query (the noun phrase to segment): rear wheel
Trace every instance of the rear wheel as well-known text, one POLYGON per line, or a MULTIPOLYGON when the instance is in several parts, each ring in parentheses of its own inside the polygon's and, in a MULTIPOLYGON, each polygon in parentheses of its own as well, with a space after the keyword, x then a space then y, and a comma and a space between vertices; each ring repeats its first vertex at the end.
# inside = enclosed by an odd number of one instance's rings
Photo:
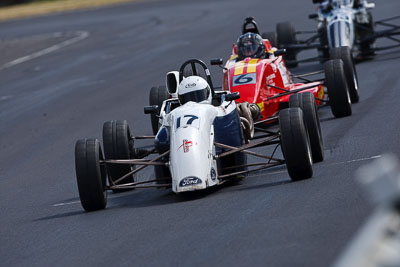
POLYGON ((281 147, 286 163, 289 175, 293 181, 296 181, 311 178, 313 174, 312 163, 312 158, 309 139, 304 122, 302 109, 298 108, 288 108, 280 111, 279 116, 279 122, 281 137, 281 147))
POLYGON ((159 127, 159 120, 158 116, 160 112, 163 102, 163 101, 168 99, 168 94, 167 90, 165 86, 159 86, 157 87, 152 87, 150 91, 149 100, 149 104, 152 105, 157 105, 158 107, 158 111, 157 115, 151 113, 151 122, 153 133, 155 136, 157 134, 159 127))
MULTIPOLYGON (((134 158, 134 146, 129 127, 126 120, 112 120, 104 123, 103 128, 103 140, 105 157, 108 161, 112 159, 117 160, 129 159, 134 158)), ((133 170, 134 166, 122 164, 108 164, 107 166, 109 177, 109 184, 112 185, 120 178, 133 170)), ((130 183, 134 182, 135 178, 133 174, 116 183, 117 185, 121 184, 130 183)), ((113 192, 125 191, 126 189, 123 190, 119 189, 113 189, 113 192)))
POLYGON ((103 209, 106 207, 107 201, 107 191, 105 190, 106 180, 106 171, 105 166, 100 164, 100 160, 104 159, 101 148, 100 143, 97 139, 84 139, 77 141, 75 147, 75 165, 77 181, 80 199, 83 208, 87 211, 93 211, 103 209))
POLYGON ((343 62, 346 79, 348 86, 350 97, 352 103, 357 103, 359 100, 359 92, 358 79, 356 71, 354 62, 350 48, 346 46, 341 47, 333 48, 330 51, 330 59, 341 59, 343 62))
MULTIPOLYGON (((372 14, 369 12, 367 13, 368 19, 368 23, 363 23, 356 25, 356 35, 358 40, 361 40, 365 38, 370 37, 374 34, 375 30, 374 29, 374 22, 372 14)), ((376 39, 372 39, 368 41, 361 42, 360 47, 361 57, 363 58, 367 58, 375 55, 376 39)))
POLYGON ((344 71, 343 64, 343 60, 338 59, 327 61, 324 65, 325 76, 329 99, 329 103, 331 107, 332 114, 336 117, 341 117, 350 116, 352 113, 351 103, 348 89, 346 77, 344 71))
MULTIPOLYGON (((284 22, 282 23, 278 23, 276 27, 277 43, 279 48, 285 48, 285 46, 297 43, 295 30, 293 24, 289 22, 284 22)), ((284 54, 285 64, 289 67, 296 67, 298 64, 296 56, 297 52, 295 49, 287 49, 287 51, 285 55, 284 54)))
POLYGON ((329 60, 329 50, 328 45, 329 47, 328 41, 328 37, 326 28, 326 23, 324 22, 323 24, 318 26, 318 32, 320 47, 317 48, 319 60, 320 63, 322 64, 329 60))
POLYGON ((299 107, 302 109, 305 123, 307 130, 309 136, 312 154, 312 158, 314 163, 323 161, 324 157, 323 143, 321 130, 319 116, 316 105, 314 95, 309 92, 304 92, 291 95, 289 101, 289 108, 299 107))
POLYGON ((262 33, 262 35, 263 40, 264 39, 268 39, 272 47, 276 47, 278 46, 277 43, 278 45, 277 38, 277 34, 274 32, 266 32, 262 33))

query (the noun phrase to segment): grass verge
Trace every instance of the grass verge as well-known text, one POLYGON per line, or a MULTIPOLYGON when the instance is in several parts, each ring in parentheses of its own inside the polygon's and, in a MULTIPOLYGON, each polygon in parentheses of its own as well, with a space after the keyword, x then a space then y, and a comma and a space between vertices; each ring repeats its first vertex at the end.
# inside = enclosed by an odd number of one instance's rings
POLYGON ((110 5, 122 3, 132 2, 136 0, 60 0, 54 1, 41 1, 24 4, 13 6, 0 8, 0 21, 12 20, 13 19, 32 17, 37 16, 54 13, 58 13, 75 10, 93 8, 110 5))

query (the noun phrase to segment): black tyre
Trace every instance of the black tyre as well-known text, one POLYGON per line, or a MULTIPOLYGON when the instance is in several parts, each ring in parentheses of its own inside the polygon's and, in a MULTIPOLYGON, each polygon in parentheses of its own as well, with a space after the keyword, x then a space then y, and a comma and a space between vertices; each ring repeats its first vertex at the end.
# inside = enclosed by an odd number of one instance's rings
POLYGON ((350 97, 352 103, 357 103, 359 100, 359 92, 358 79, 354 62, 350 48, 346 46, 342 46, 344 47, 332 48, 330 51, 330 59, 340 59, 343 61, 344 69, 345 74, 348 86, 350 97))
POLYGON ((149 100, 149 105, 158 105, 158 113, 157 115, 151 114, 151 122, 153 133, 155 136, 157 134, 159 127, 159 119, 157 116, 160 112, 163 101, 168 99, 168 94, 167 90, 165 86, 160 86, 156 87, 152 87, 150 91, 149 100))
POLYGON ((262 35, 263 40, 264 39, 268 39, 272 47, 277 47, 278 45, 277 39, 277 35, 276 32, 266 32, 262 33, 262 35))
POLYGON ((298 107, 302 109, 305 122, 310 141, 313 162, 315 163, 323 161, 324 157, 323 142, 318 111, 316 106, 315 99, 313 94, 309 92, 304 92, 291 95, 289 101, 289 107, 292 108, 298 107))
MULTIPOLYGON (((276 27, 277 43, 279 48, 286 48, 284 47, 291 44, 295 44, 297 43, 295 30, 293 24, 289 22, 284 22, 282 23, 278 23, 276 27)), ((287 51, 285 55, 284 56, 286 66, 291 67, 296 67, 298 64, 296 56, 298 52, 294 49, 287 49, 287 51)))
POLYGON ((306 127, 304 123, 303 114, 302 110, 299 108, 288 108, 280 111, 279 116, 279 122, 281 137, 281 147, 286 163, 289 175, 293 181, 296 181, 311 178, 313 174, 312 163, 312 157, 309 138, 307 134, 306 127))
POLYGON ((156 184, 167 184, 172 182, 171 180, 171 176, 170 171, 168 167, 164 166, 155 165, 154 168, 154 170, 156 178, 156 184))
POLYGON ((80 199, 83 208, 87 211, 93 211, 103 209, 106 207, 107 201, 107 192, 105 189, 107 173, 104 165, 100 164, 100 160, 104 159, 101 148, 100 143, 97 139, 83 139, 77 141, 75 147, 75 165, 77 181, 80 199))
MULTIPOLYGON (((368 23, 364 23, 356 24, 356 39, 361 40, 365 38, 370 37, 375 33, 374 26, 374 20, 372 15, 369 11, 368 14, 368 23)), ((360 49, 361 55, 359 55, 363 58, 368 58, 375 55, 376 41, 376 39, 370 39, 372 40, 361 42, 360 45, 360 49)))
MULTIPOLYGON (((133 139, 131 139, 131 135, 129 127, 126 120, 112 120, 104 123, 103 128, 103 140, 105 156, 107 160, 113 159, 120 160, 126 159, 130 159, 134 158, 134 148, 133 139)), ((109 177, 109 183, 111 186, 114 182, 134 169, 134 166, 118 164, 108 164, 107 166, 109 177)), ((135 175, 131 175, 118 182, 117 184, 131 183, 135 181, 135 175)), ((126 191, 126 189, 122 190, 118 189, 113 189, 113 193, 114 192, 126 191)))
POLYGON ((328 45, 329 47, 328 41, 328 37, 326 28, 326 22, 324 22, 322 26, 321 24, 318 28, 318 31, 320 47, 317 48, 319 60, 320 63, 322 64, 329 60, 329 50, 328 45))
POLYGON ((339 59, 327 61, 324 65, 325 75, 325 86, 327 87, 329 99, 329 103, 331 107, 332 114, 336 117, 341 117, 350 116, 352 113, 351 102, 348 89, 346 77, 344 72, 343 61, 339 59))

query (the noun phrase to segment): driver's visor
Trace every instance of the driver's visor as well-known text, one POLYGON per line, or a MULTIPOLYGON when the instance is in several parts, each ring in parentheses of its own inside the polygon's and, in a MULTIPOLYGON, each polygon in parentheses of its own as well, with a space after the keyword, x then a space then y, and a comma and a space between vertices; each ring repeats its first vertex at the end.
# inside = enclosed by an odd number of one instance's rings
POLYGON ((182 104, 186 103, 190 101, 196 102, 198 103, 203 101, 207 99, 208 97, 208 88, 204 88, 204 89, 193 91, 183 94, 181 94, 179 95, 179 99, 181 103, 182 104))
POLYGON ((247 57, 250 57, 257 53, 258 48, 258 45, 256 44, 245 44, 238 49, 240 49, 242 54, 247 57))

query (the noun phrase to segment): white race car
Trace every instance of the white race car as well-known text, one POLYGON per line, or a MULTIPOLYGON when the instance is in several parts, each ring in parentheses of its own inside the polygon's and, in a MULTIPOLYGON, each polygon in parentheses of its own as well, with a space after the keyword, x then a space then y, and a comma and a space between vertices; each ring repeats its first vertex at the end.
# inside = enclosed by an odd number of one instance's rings
POLYGON ((104 156, 99 139, 84 139, 77 141, 75 151, 76 173, 81 203, 86 212, 105 208, 107 201, 107 189, 115 192, 137 188, 154 187, 169 187, 176 193, 201 190, 230 181, 239 181, 247 173, 286 163, 290 177, 295 181, 312 177, 312 158, 309 137, 305 124, 301 108, 286 108, 279 113, 279 130, 267 130, 255 136, 253 120, 258 117, 260 112, 257 106, 246 103, 236 104, 234 100, 240 98, 240 94, 214 90, 209 70, 203 61, 193 59, 184 63, 178 71, 168 72, 166 86, 169 98, 163 101, 160 109, 157 105, 145 107, 145 113, 156 115, 160 122, 156 136, 132 136, 127 121, 114 121, 104 122, 103 133, 104 156), (155 179, 144 181, 137 181, 136 173, 149 166, 155 166, 155 179), (141 139, 154 139, 154 147, 147 149, 136 148, 134 143, 141 139), (268 145, 275 146, 270 155, 261 154, 249 149, 268 145), (277 146, 281 146, 285 159, 274 158, 277 146), (263 162, 247 163, 248 155, 261 158, 263 162), (185 67, 192 67, 191 76, 184 77, 185 67), (198 72, 196 65, 200 66, 204 71, 205 80, 198 72))
POLYGON ((286 59, 289 66, 294 67, 301 62, 308 62, 314 60, 318 60, 323 62, 329 59, 338 58, 335 51, 336 48, 347 47, 354 58, 359 60, 373 56, 376 51, 395 48, 400 46, 400 40, 394 37, 400 34, 399 30, 400 26, 393 24, 392 20, 398 20, 400 16, 396 16, 378 21, 374 21, 372 13, 369 11, 375 7, 375 3, 370 3, 366 0, 313 0, 313 3, 319 3, 318 13, 309 15, 309 18, 317 21, 317 31, 295 31, 293 24, 289 22, 278 23, 276 27, 277 47, 287 49, 286 59), (317 58, 313 58, 297 60, 296 56, 299 51, 307 49, 314 49, 317 48, 319 53, 317 58), (379 38, 385 38, 392 43, 385 46, 376 47, 376 40, 379 38), (297 40, 298 34, 313 34, 302 40, 297 40), (378 25, 382 30, 377 30, 378 25))

